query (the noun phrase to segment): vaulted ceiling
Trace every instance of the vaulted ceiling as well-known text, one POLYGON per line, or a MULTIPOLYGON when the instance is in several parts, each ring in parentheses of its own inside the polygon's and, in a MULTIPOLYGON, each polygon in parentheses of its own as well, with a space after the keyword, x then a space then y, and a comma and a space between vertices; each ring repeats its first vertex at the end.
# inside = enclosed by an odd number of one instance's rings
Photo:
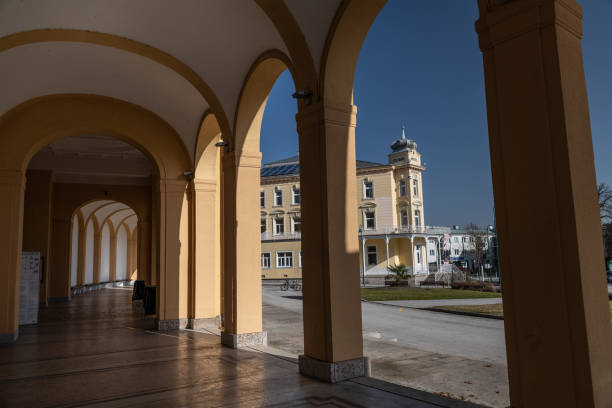
POLYGON ((268 50, 278 50, 290 56, 290 52, 270 15, 280 8, 288 9, 295 20, 309 48, 316 67, 320 65, 326 37, 341 0, 168 0, 1 0, 0 8, 0 116, 20 103, 39 96, 64 93, 96 94, 116 98, 142 106, 160 116, 179 133, 192 157, 199 125, 203 115, 211 106, 224 116, 231 128, 242 86, 251 67, 258 57, 268 50))

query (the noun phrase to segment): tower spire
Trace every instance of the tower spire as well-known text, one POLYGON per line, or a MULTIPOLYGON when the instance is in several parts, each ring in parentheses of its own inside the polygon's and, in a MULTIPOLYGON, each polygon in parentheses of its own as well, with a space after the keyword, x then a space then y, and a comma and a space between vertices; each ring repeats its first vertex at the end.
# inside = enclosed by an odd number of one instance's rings
POLYGON ((405 126, 402 126, 402 139, 406 140, 404 139, 406 139, 405 130, 405 126))

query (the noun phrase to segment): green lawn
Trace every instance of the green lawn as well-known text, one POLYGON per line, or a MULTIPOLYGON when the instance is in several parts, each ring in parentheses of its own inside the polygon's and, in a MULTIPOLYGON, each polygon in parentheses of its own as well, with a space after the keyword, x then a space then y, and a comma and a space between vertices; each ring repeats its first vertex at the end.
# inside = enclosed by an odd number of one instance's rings
MULTIPOLYGON (((502 304, 496 304, 492 305, 474 305, 452 306, 439 306, 432 308, 435 309, 449 310, 456 311, 474 313, 486 315, 496 316, 503 317, 503 309, 502 304)), ((610 301, 609 304, 611 319, 612 321, 612 301, 610 301)))
POLYGON ((444 288, 365 288, 361 290, 361 298, 370 301, 405 300, 427 300, 450 299, 494 298, 501 297, 500 293, 485 292, 444 288))

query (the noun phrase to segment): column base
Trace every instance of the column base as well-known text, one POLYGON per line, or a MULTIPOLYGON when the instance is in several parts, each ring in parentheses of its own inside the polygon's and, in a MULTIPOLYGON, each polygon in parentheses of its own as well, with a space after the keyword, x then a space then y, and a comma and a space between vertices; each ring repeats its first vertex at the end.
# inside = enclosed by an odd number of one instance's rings
POLYGON ((157 320, 157 329, 160 331, 181 330, 187 328, 188 320, 189 319, 184 318, 180 319, 157 320))
POLYGON ((327 382, 334 383, 358 377, 370 376, 370 361, 368 357, 364 357, 337 362, 328 362, 315 359, 304 355, 299 355, 299 370, 301 374, 327 382))
POLYGON ((0 333, 0 344, 12 343, 16 341, 18 337, 19 332, 17 331, 13 333, 0 333))
POLYGON ((220 327, 220 316, 210 318, 192 318, 188 319, 188 328, 193 330, 208 329, 212 327, 216 328, 220 327))
POLYGON ((222 331, 221 334, 221 343, 226 346, 232 348, 236 348, 248 346, 258 346, 267 344, 267 332, 263 331, 259 332, 236 334, 222 331))

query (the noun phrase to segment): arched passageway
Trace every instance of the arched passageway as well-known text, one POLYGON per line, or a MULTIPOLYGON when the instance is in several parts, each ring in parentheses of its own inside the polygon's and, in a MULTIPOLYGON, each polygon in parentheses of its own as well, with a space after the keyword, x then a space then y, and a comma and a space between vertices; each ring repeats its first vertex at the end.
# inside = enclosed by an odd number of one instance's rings
POLYGON ((71 219, 71 233, 70 272, 72 292, 79 291, 83 286, 88 287, 101 284, 136 280, 138 271, 137 265, 138 255, 138 217, 132 208, 120 202, 108 200, 99 200, 85 204, 76 210, 71 219))
MULTIPOLYGON (((47 255, 49 271, 40 299, 69 299, 71 283, 71 221, 76 209, 91 200, 113 200, 130 206, 138 216, 140 244, 149 233, 150 247, 139 246, 138 272, 158 291, 157 316, 160 328, 181 328, 193 319, 223 316, 223 343, 234 346, 245 341, 262 342, 259 261, 258 179, 261 159, 257 140, 265 100, 277 75, 289 66, 298 92, 297 126, 300 142, 304 292, 304 355, 300 360, 300 372, 332 381, 366 374, 360 318, 358 225, 355 210, 355 132, 357 109, 352 103, 353 77, 361 45, 385 0, 318 1, 315 8, 296 1, 166 2, 153 9, 143 0, 110 8, 106 3, 40 3, 35 14, 29 1, 7 0, 0 15, 0 76, 3 92, 0 101, 0 229, 0 340, 14 341, 18 333, 20 252, 28 246, 47 255), (62 138, 89 135, 117 138, 142 151, 154 169, 148 185, 82 183, 79 189, 69 188, 44 171, 26 173, 32 158, 45 146, 62 138), (149 200, 149 210, 139 210, 143 196, 149 200)), ((506 329, 512 406, 611 406, 612 358, 603 276, 599 272, 602 257, 586 93, 581 52, 581 7, 576 0, 478 0, 481 16, 476 26, 483 51, 494 189, 507 320, 506 329), (521 252, 525 224, 533 235, 548 237, 541 252, 521 252), (551 289, 543 299, 539 287, 551 289), (527 278, 537 284, 522 285, 527 278)), ((85 230, 97 228, 83 220, 85 230)))

